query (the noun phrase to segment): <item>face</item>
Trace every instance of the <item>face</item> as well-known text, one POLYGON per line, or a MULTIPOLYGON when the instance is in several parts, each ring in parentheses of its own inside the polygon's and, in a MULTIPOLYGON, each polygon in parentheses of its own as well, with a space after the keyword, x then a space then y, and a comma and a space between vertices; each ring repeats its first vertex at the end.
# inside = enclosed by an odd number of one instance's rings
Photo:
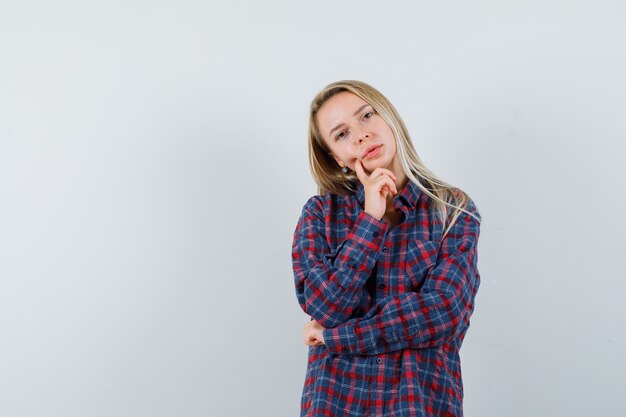
POLYGON ((356 161, 361 160, 367 173, 371 173, 375 168, 380 167, 390 169, 395 173, 399 172, 399 164, 396 157, 396 143, 391 129, 382 117, 364 100, 350 92, 342 92, 333 96, 319 109, 317 117, 318 126, 323 139, 334 158, 340 166, 347 166, 354 171, 356 161))

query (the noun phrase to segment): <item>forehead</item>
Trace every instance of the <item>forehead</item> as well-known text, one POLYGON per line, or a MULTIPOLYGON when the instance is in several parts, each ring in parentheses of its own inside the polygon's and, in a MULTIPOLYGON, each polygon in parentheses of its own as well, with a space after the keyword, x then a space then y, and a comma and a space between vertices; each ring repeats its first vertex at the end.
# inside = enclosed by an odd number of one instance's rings
POLYGON ((327 135, 329 130, 337 125, 346 121, 349 119, 354 117, 354 114, 359 108, 368 103, 361 98, 350 92, 341 92, 332 97, 322 105, 318 112, 318 123, 323 135, 327 135))

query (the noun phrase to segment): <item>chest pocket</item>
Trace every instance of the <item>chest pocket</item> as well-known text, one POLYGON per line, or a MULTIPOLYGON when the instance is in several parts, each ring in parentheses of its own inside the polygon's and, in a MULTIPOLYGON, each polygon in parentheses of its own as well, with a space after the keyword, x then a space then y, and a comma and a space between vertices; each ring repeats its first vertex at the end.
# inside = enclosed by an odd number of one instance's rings
POLYGON ((438 257, 440 246, 439 242, 435 241, 419 241, 417 240, 410 243, 404 252, 403 272, 406 289, 410 291, 418 291, 421 287, 425 278, 428 273, 435 265, 438 257))

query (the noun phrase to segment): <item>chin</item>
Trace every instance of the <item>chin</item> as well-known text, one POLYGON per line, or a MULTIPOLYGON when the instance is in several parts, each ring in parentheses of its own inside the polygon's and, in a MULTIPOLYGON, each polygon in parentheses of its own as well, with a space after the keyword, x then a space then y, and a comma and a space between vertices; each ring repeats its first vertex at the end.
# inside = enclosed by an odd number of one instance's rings
POLYGON ((377 168, 384 168, 389 169, 390 165, 391 165, 391 161, 381 160, 383 159, 378 159, 373 161, 369 161, 367 165, 364 166, 370 171, 370 172, 377 168))

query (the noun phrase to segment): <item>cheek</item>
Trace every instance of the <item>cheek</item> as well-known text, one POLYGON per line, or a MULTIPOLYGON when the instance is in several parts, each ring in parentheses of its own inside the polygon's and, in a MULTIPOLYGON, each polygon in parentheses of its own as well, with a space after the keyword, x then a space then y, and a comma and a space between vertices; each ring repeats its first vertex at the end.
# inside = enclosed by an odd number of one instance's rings
POLYGON ((337 147, 333 153, 335 154, 338 159, 342 161, 350 167, 350 166, 354 164, 356 160, 356 156, 354 152, 350 149, 340 148, 342 147, 337 147))
POLYGON ((396 155, 395 154, 397 150, 396 142, 392 135, 391 134, 390 147, 391 151, 392 149, 392 154, 396 155))
POLYGON ((353 171, 355 170, 355 166, 359 158, 355 157, 351 157, 353 158, 350 158, 348 162, 349 162, 349 166, 353 171))
POLYGON ((393 150, 394 152, 394 154, 397 147, 396 145, 396 141, 394 137, 393 132, 388 126, 386 130, 386 135, 389 139, 389 145, 393 150))
POLYGON ((394 137, 393 132, 389 126, 385 123, 383 121, 384 125, 384 130, 385 130, 387 135, 391 138, 393 138, 394 137))

